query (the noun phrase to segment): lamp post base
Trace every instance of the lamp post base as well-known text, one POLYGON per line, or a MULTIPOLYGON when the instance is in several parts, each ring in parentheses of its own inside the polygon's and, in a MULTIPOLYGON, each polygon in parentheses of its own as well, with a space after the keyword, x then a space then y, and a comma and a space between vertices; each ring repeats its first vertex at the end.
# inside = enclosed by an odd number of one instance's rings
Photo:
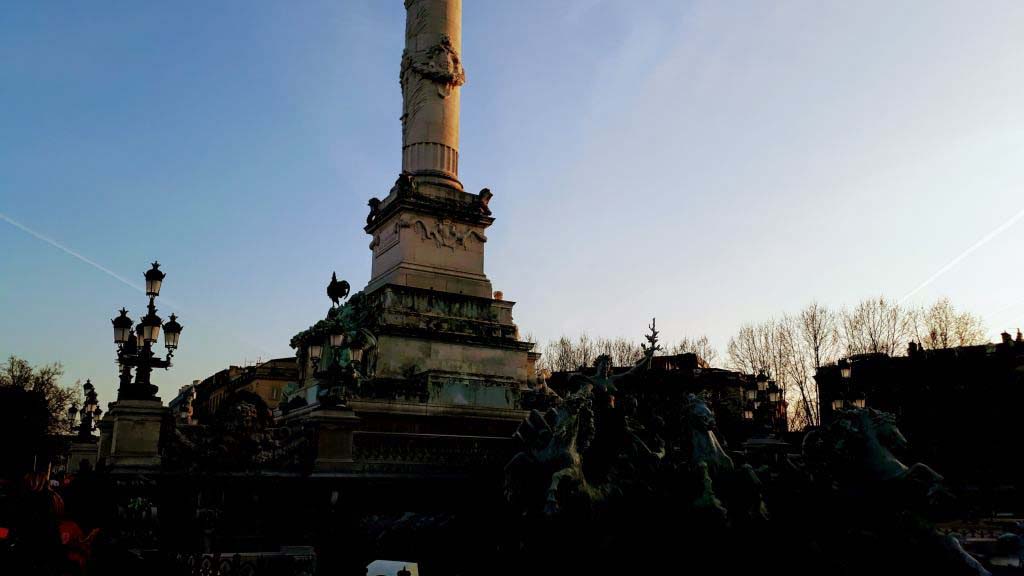
POLYGON ((161 424, 168 410, 159 399, 136 400, 120 399, 110 405, 109 411, 104 419, 112 421, 108 462, 111 472, 130 472, 153 471, 161 466, 159 447, 161 424))

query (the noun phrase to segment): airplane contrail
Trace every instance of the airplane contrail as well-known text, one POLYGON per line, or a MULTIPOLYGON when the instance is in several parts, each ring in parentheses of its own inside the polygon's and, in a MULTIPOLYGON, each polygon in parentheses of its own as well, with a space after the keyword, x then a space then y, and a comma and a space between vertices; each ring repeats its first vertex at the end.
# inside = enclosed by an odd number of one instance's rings
MULTIPOLYGON (((0 212, 0 218, 26 233, 50 245, 99 270, 122 283, 144 294, 146 290, 140 285, 134 283, 113 271, 53 239, 28 227, 0 212)), ((254 343, 244 337, 238 337, 239 341, 264 353, 268 356, 274 355, 264 347, 254 343)), ((162 303, 181 309, 181 305, 172 300, 165 297, 162 303)))
POLYGON ((991 231, 959 255, 942 267, 926 280, 905 295, 900 301, 901 304, 912 296, 932 283, 955 266, 966 257, 972 253, 985 245, 1001 233, 1015 224, 1024 217, 1024 209, 1022 209, 1005 222, 991 231))
POLYGON ((67 247, 53 239, 38 232, 18 222, 1 212, 0 213, 0 219, 4 220, 17 228, 37 238, 82 261, 140 292, 145 293, 144 288, 140 285, 134 283, 111 270, 73 250, 67 247))

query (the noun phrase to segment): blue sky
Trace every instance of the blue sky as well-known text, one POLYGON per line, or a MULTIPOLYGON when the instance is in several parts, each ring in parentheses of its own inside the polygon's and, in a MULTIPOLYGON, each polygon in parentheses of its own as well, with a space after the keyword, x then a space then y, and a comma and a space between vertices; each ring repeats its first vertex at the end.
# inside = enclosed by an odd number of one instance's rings
MULTIPOLYGON (((707 2, 612 0, 465 1, 463 51, 469 80, 462 93, 461 179, 469 191, 490 187, 497 221, 488 234, 486 273, 511 301, 521 332, 544 340, 565 333, 641 337, 653 315, 667 340, 705 333, 722 349, 739 324, 794 311, 813 299, 835 306, 882 294, 922 304, 943 296, 983 317, 992 334, 1024 324, 1024 272, 1019 253, 1024 199, 1024 4, 1017 2, 707 2)), ((398 71, 404 22, 402 2, 362 1, 54 4, 8 1, 0 13, 0 351, 38 362, 62 361, 69 381, 92 378, 104 401, 113 400, 116 378, 109 320, 123 304, 137 317, 146 302, 140 292, 38 237, 44 236, 134 283, 155 257, 167 271, 161 315, 177 312, 185 326, 174 370, 153 376, 168 400, 179 386, 226 366, 290 354, 289 337, 321 317, 329 305, 323 290, 333 270, 359 288, 368 281, 370 254, 362 228, 368 197, 385 195, 401 168, 398 71)))

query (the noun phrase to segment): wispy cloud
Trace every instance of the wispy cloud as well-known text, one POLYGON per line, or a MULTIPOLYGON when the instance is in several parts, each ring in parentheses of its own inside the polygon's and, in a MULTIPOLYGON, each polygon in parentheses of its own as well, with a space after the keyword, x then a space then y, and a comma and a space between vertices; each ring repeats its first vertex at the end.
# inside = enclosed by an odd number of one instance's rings
POLYGON ((926 280, 905 295, 900 301, 902 303, 917 293, 931 284, 958 264, 968 256, 988 243, 1000 234, 1014 225, 1024 217, 1024 209, 1022 209, 1002 224, 991 231, 980 239, 975 243, 938 270, 926 280))
POLYGON ((24 225, 1 212, 0 213, 0 218, 17 228, 30 235, 40 240, 45 242, 58 249, 110 276, 122 283, 142 293, 146 293, 144 289, 141 285, 134 283, 106 267, 55 240, 24 225))

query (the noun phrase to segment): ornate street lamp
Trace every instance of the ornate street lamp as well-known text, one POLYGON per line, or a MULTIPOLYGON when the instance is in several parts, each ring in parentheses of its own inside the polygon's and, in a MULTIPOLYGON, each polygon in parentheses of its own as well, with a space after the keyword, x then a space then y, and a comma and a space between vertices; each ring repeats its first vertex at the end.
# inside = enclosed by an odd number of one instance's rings
MULTIPOLYGON (((331 348, 330 364, 319 374, 327 380, 327 389, 319 391, 319 401, 322 407, 329 408, 344 406, 347 401, 347 396, 356 378, 354 367, 356 349, 353 346, 353 342, 341 327, 336 325, 328 335, 328 344, 331 348), (343 365, 340 358, 341 352, 346 346, 350 352, 350 361, 343 365)), ((337 280, 332 277, 332 286, 337 280)), ((332 306, 332 313, 338 309, 332 306)), ((329 286, 328 293, 332 290, 329 286)), ((332 317, 330 312, 328 318, 332 317)))
POLYGON ((332 333, 329 336, 330 347, 337 349, 342 347, 346 340, 346 336, 344 332, 338 331, 340 332, 332 333))
POLYGON ((359 370, 369 369, 369 367, 363 367, 361 363, 367 350, 374 348, 376 345, 376 339, 372 333, 365 329, 360 329, 350 341, 349 346, 352 362, 359 366, 359 370))
POLYGON ((147 315, 142 318, 140 325, 142 329, 143 340, 146 345, 151 345, 159 340, 159 333, 162 326, 162 320, 159 316, 155 314, 155 310, 151 310, 147 315))
POLYGON ((852 390, 852 364, 848 359, 844 358, 837 362, 838 367, 842 384, 836 398, 832 402, 832 409, 835 411, 847 408, 863 409, 866 405, 866 399, 863 393, 852 390))
POLYGON ((155 261, 152 265, 152 268, 145 273, 146 287, 146 296, 155 297, 159 296, 160 291, 163 279, 165 278, 165 273, 159 270, 159 263, 155 261))
POLYGON ((753 382, 745 378, 742 387, 742 391, 743 399, 748 402, 756 400, 758 395, 757 386, 756 382, 753 382))
POLYGON ((762 371, 756 376, 757 388, 758 391, 763 392, 768 389, 768 385, 769 379, 767 375, 762 371))
POLYGON ((321 408, 332 408, 344 406, 350 394, 355 394, 359 388, 360 381, 365 377, 363 359, 376 345, 376 339, 369 331, 358 327, 358 323, 353 321, 349 304, 342 304, 343 300, 348 297, 350 286, 345 280, 338 280, 336 273, 333 273, 326 293, 333 303, 326 317, 293 338, 291 344, 296 350, 296 358, 300 368, 300 379, 315 391, 321 408))
POLYGON ((177 347, 180 334, 183 328, 177 321, 176 315, 172 313, 168 322, 164 324, 164 341, 165 347, 168 351, 168 355, 172 356, 174 351, 177 347))
POLYGON ((95 391, 95 387, 91 384, 91 380, 87 380, 83 387, 85 394, 85 402, 82 410, 87 413, 93 413, 98 406, 97 395, 95 391))
POLYGON ((840 369, 840 373, 841 377, 844 381, 848 381, 852 376, 852 364, 846 359, 841 359, 838 363, 840 369))
POLYGON ((89 379, 83 386, 84 396, 84 401, 83 406, 80 412, 80 423, 78 429, 78 439, 82 441, 93 441, 93 435, 92 434, 96 427, 94 423, 102 412, 99 407, 98 398, 95 388, 89 379))
POLYGON ((123 345, 132 335, 132 329, 134 324, 132 320, 127 314, 127 310, 123 307, 120 311, 120 316, 112 320, 114 332, 114 342, 119 345, 123 345))
POLYGON ((155 298, 159 295, 165 275, 159 268, 159 262, 153 262, 151 269, 144 274, 146 284, 145 290, 149 300, 146 314, 134 327, 126 309, 122 308, 118 317, 112 320, 114 331, 114 340, 118 348, 118 362, 121 368, 118 396, 118 400, 151 400, 156 398, 157 387, 150 383, 150 374, 154 368, 168 369, 171 365, 171 359, 178 346, 180 334, 183 327, 177 321, 176 315, 172 314, 166 325, 156 313, 155 298), (161 327, 164 331, 164 344, 168 351, 166 357, 162 359, 155 356, 152 347, 159 339, 161 327), (132 380, 132 368, 136 371, 134 384, 132 380))
POLYGON ((362 347, 356 347, 354 348, 350 348, 350 355, 352 363, 359 363, 362 361, 364 350, 362 347))
POLYGON ((69 433, 74 431, 77 417, 79 410, 76 404, 72 404, 67 410, 68 423, 69 433))
POLYGON ((321 357, 322 349, 322 344, 309 344, 308 349, 308 353, 310 360, 314 365, 318 362, 321 357))

